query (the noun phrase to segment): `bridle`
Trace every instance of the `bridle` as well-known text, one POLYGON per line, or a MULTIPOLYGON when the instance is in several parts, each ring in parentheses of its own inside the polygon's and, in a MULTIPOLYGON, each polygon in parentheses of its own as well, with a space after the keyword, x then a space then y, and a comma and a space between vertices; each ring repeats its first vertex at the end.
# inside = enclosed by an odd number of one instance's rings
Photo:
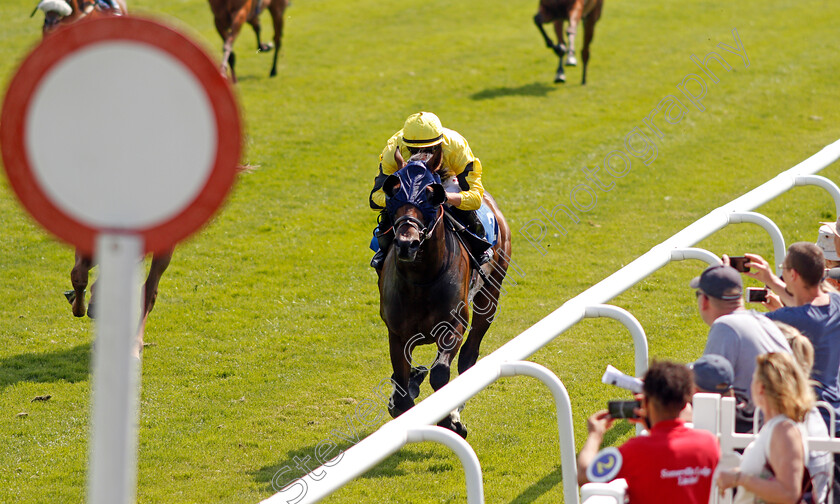
POLYGON ((431 227, 426 227, 422 221, 412 216, 405 214, 396 219, 393 224, 393 228, 395 232, 402 223, 406 223, 417 230, 420 236, 420 241, 419 245, 422 245, 426 239, 430 238, 434 232, 437 225, 442 219, 444 213, 442 207, 438 207, 438 215, 431 227))

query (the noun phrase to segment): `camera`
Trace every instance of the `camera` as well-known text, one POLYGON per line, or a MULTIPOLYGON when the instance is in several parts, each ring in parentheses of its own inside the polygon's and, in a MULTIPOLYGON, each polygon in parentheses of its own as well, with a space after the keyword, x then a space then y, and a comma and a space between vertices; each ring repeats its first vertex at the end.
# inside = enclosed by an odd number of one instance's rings
POLYGON ((747 301, 755 303, 762 303, 766 301, 768 292, 767 288, 755 288, 751 287, 747 289, 747 301))
POLYGON ((617 401, 608 401, 608 412, 610 416, 615 419, 622 418, 639 418, 634 412, 634 410, 641 407, 640 402, 635 400, 631 401, 624 401, 621 400, 617 401))
POLYGON ((749 272, 750 268, 746 266, 746 263, 749 262, 749 259, 743 256, 734 256, 729 258, 730 266, 740 272, 749 272))

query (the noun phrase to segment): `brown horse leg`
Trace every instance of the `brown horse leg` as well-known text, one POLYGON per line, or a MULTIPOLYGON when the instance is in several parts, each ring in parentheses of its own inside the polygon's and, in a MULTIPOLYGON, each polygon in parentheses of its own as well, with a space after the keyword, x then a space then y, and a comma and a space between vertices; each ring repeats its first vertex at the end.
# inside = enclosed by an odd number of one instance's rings
MULTIPOLYGON (((440 336, 437 341, 438 349, 437 357, 429 373, 429 380, 430 384, 435 391, 439 390, 449 382, 451 373, 451 365, 461 345, 464 328, 461 323, 454 329, 458 332, 447 332, 447 334, 440 336)), ((453 411, 448 415, 439 421, 437 425, 451 430, 466 439, 467 434, 467 430, 460 420, 460 408, 453 411)), ((466 312, 466 306, 464 306, 464 312, 466 312)))
POLYGON ((270 73, 270 77, 275 77, 277 73, 277 62, 280 49, 284 26, 284 14, 285 10, 288 5, 288 0, 273 0, 269 6, 269 10, 272 16, 274 31, 274 50, 272 67, 270 73))
POLYGON ((86 314, 85 303, 85 296, 89 278, 89 272, 93 265, 93 261, 91 257, 82 254, 76 250, 75 255, 75 263, 70 275, 72 284, 74 291, 74 298, 72 302, 72 312, 75 317, 82 317, 86 314))
POLYGON ((222 74, 227 75, 227 69, 230 69, 232 83, 237 83, 235 72, 235 56, 233 52, 233 45, 240 32, 242 26, 247 20, 251 7, 251 3, 249 0, 239 11, 232 13, 231 24, 227 32, 223 37, 224 41, 222 63, 221 70, 222 74))
POLYGON ((159 282, 163 274, 169 265, 174 251, 170 250, 164 253, 155 254, 152 259, 148 276, 144 288, 144 317, 153 310, 157 295, 159 282))
POLYGON ((257 52, 268 52, 272 48, 271 44, 263 44, 261 41, 261 31, 260 14, 267 4, 267 0, 258 0, 260 4, 248 20, 248 22, 252 27, 256 36, 257 44, 257 52))
POLYGON ((576 66, 577 62, 575 55, 575 40, 578 26, 582 17, 584 0, 576 0, 569 12, 569 25, 567 31, 569 41, 566 65, 571 66, 576 66))
POLYGON ((594 30, 601 13, 600 3, 586 18, 584 21, 584 46, 582 52, 583 67, 582 72, 582 84, 586 84, 587 69, 590 53, 589 48, 594 37, 594 30))
POLYGON ((568 51, 564 42, 563 27, 563 19, 554 20, 553 26, 558 39, 558 47, 562 48, 562 51, 558 52, 558 56, 559 62, 554 81, 556 83, 565 83, 566 79, 563 64, 563 55, 568 51))
POLYGON ((392 392, 388 409, 390 415, 395 418, 414 406, 414 402, 408 393, 400 394, 397 390, 407 391, 409 387, 409 379, 411 368, 410 362, 406 358, 404 350, 406 342, 401 341, 399 337, 389 331, 389 345, 390 355, 393 371, 392 379, 395 383, 396 389, 392 392))

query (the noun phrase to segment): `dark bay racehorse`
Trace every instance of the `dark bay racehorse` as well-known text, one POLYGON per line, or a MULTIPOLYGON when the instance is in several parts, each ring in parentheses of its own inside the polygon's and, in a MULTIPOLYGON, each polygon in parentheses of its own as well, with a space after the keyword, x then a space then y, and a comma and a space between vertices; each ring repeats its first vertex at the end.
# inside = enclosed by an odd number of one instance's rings
POLYGON ((59 26, 65 24, 70 24, 85 18, 93 18, 105 15, 127 14, 126 0, 114 0, 113 5, 116 9, 94 0, 42 0, 33 12, 41 9, 45 14, 44 24, 42 29, 44 36, 59 26))
POLYGON ((589 48, 594 36, 594 28, 601 15, 603 7, 603 0, 540 0, 538 12, 534 17, 534 22, 542 35, 548 48, 553 49, 560 59, 554 81, 556 83, 565 83, 565 79, 563 56, 567 54, 566 65, 575 66, 577 62, 575 55, 575 39, 578 25, 583 18, 584 24, 584 46, 582 51, 583 65, 581 84, 586 84, 586 76, 589 57, 589 48), (544 29, 542 25, 547 23, 553 24, 558 41, 555 45, 544 29), (563 27, 564 21, 568 21, 569 25, 567 31, 569 39, 568 47, 564 42, 563 27))
MULTIPOLYGON (((108 8, 91 0, 42 0, 36 8, 45 11, 45 19, 43 31, 45 37, 60 25, 68 24, 88 18, 119 14, 128 14, 124 0, 117 0, 118 9, 108 8)), ((94 303, 93 286, 91 290, 90 306, 86 308, 86 291, 89 281, 89 273, 94 265, 93 257, 77 250, 75 254, 75 263, 70 275, 73 291, 64 293, 72 306, 72 312, 77 317, 82 317, 86 314, 92 318, 94 317, 94 303)), ((136 354, 142 350, 144 329, 147 318, 155 303, 160 279, 171 261, 173 250, 153 254, 148 276, 144 286, 144 301, 141 324, 137 339, 136 354)))
MULTIPOLYGON (((511 251, 510 230, 493 198, 486 192, 484 198, 499 224, 499 234, 492 260, 482 266, 488 281, 476 284, 481 288, 470 298, 470 282, 482 282, 471 264, 465 245, 459 241, 443 213, 444 189, 434 175, 441 163, 441 151, 415 154, 405 166, 398 149, 395 156, 400 170, 385 181, 383 188, 389 198, 388 210, 394 223, 395 239, 379 274, 380 314, 388 329, 394 388, 389 406, 390 415, 395 418, 412 407, 419 392, 419 386, 427 373, 433 390, 438 390, 449 382, 451 365, 460 348, 457 371, 461 374, 477 362, 480 344, 496 313, 501 286, 507 270, 511 251), (414 365, 411 355, 414 347, 420 344, 437 344, 436 358, 429 368, 414 365), (471 301, 473 306, 471 324, 469 307, 471 301), (469 335, 463 337, 469 327, 469 335)), ((465 437, 467 432, 457 410, 438 423, 465 437)))
POLYGON ((235 65, 235 55, 233 51, 233 45, 244 23, 248 22, 254 29, 257 40, 257 52, 264 52, 270 51, 272 47, 270 44, 263 44, 260 39, 261 29, 259 18, 260 13, 267 8, 272 16, 274 31, 274 45, 273 63, 270 73, 270 77, 276 76, 278 55, 281 45, 284 23, 284 13, 289 4, 289 0, 208 0, 214 16, 215 26, 224 43, 222 61, 220 70, 225 76, 229 67, 232 82, 236 82, 235 65))

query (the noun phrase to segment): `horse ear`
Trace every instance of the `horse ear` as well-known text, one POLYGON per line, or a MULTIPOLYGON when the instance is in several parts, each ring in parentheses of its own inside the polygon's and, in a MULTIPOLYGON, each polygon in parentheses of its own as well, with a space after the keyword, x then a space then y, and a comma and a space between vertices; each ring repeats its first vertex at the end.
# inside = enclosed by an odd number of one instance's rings
POLYGON ((395 193, 400 187, 400 182, 399 178, 394 175, 389 175, 386 179, 382 187, 383 190, 388 197, 393 197, 395 193))
POLYGON ((446 198, 445 190, 441 184, 434 183, 426 187, 427 195, 427 201, 434 206, 438 206, 445 202, 446 198))
POLYGON ((397 145, 394 155, 395 161, 398 169, 402 169, 405 165, 405 162, 403 157, 402 156, 400 147, 397 145))
POLYGON ((433 172, 437 172, 441 166, 442 160, 442 149, 439 145, 435 150, 431 158, 426 163, 429 170, 433 172))

